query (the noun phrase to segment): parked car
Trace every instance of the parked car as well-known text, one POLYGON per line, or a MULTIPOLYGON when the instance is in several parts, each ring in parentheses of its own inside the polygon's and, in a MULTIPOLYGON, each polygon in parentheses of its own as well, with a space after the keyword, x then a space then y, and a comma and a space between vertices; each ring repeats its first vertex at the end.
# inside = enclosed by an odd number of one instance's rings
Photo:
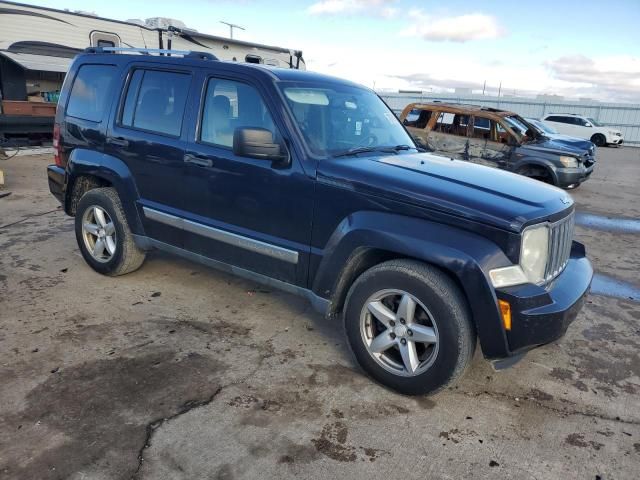
POLYGON ((554 141, 546 137, 515 113, 502 110, 474 105, 434 103, 414 103, 407 105, 399 117, 410 133, 420 145, 436 154, 480 164, 500 168, 564 188, 575 188, 588 179, 594 170, 595 158, 590 151, 554 141))
POLYGON ((483 354, 499 369, 511 365, 532 348, 560 339, 576 316, 589 289, 593 271, 583 245, 573 240, 575 204, 565 192, 522 176, 420 152, 396 116, 373 91, 346 81, 305 71, 220 61, 197 53, 163 56, 102 53, 107 49, 94 49, 75 58, 63 87, 55 124, 55 164, 48 166, 49 188, 69 215, 75 216, 75 232, 80 251, 90 267, 105 275, 118 276, 140 268, 149 249, 163 250, 307 297, 320 313, 343 318, 347 339, 358 363, 375 380, 406 395, 439 391, 460 376, 471 361, 478 337, 483 354))
POLYGON ((530 118, 523 119, 531 126, 532 126, 539 130, 541 134, 557 143, 562 143, 580 150, 587 150, 595 159, 596 153, 596 146, 593 142, 576 137, 561 134, 554 128, 538 119, 530 118))
POLYGON ((607 126, 601 125, 592 118, 574 114, 549 114, 540 119, 545 123, 555 128, 559 133, 589 140, 598 146, 602 146, 613 145, 622 146, 624 139, 621 131, 607 126))

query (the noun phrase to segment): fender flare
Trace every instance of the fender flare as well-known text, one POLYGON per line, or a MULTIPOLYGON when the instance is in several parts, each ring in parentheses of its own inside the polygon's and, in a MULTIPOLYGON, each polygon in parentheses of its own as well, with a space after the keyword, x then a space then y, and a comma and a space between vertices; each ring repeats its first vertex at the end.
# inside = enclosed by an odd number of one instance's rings
POLYGON ((514 164, 512 171, 516 173, 524 167, 531 165, 542 167, 551 175, 554 186, 558 184, 558 178, 556 170, 556 166, 554 166, 552 162, 544 160, 534 157, 524 157, 514 164))
POLYGON ((500 248, 488 239, 477 234, 454 227, 424 219, 380 212, 366 212, 352 213, 340 223, 326 244, 312 287, 314 294, 330 299, 332 310, 336 305, 344 287, 348 290, 349 285, 340 286, 340 280, 364 249, 375 249, 392 253, 396 257, 407 257, 432 264, 452 275, 461 287, 469 303, 484 355, 490 358, 504 355, 508 350, 507 341, 497 303, 497 298, 486 272, 492 268, 509 265, 510 261, 500 248))
POLYGON ((131 172, 126 164, 118 158, 99 152, 78 148, 71 152, 67 166, 67 186, 65 204, 69 205, 69 198, 72 194, 72 187, 78 177, 88 175, 103 179, 115 188, 120 198, 131 232, 137 235, 144 235, 144 229, 136 205, 139 195, 131 172))

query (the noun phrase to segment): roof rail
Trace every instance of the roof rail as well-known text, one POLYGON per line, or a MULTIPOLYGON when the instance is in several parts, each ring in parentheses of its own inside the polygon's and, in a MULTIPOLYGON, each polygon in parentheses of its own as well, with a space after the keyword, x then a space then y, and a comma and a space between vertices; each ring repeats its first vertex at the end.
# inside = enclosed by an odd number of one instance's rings
POLYGON ((126 53, 137 53, 149 55, 154 54, 168 56, 181 56, 187 58, 195 58, 205 60, 219 60, 216 56, 208 52, 193 51, 175 50, 163 49, 141 48, 117 47, 90 47, 83 50, 87 53, 119 53, 117 52, 126 53))

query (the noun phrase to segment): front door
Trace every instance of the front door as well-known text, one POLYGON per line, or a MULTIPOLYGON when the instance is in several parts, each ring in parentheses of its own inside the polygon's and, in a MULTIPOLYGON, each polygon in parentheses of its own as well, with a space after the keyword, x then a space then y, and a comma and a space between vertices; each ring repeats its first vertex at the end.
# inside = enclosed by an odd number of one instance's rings
POLYGON ((292 148, 287 149, 290 155, 290 164, 286 166, 273 165, 272 161, 236 156, 232 148, 235 129, 241 127, 263 128, 272 131, 275 140, 283 145, 287 144, 282 123, 272 113, 275 109, 258 85, 245 78, 231 76, 223 78, 202 73, 199 82, 200 109, 195 112, 191 121, 190 141, 184 158, 185 182, 188 187, 185 209, 185 248, 210 258, 298 285, 305 285, 309 255, 314 185, 313 178, 305 173, 300 162, 292 148))
POLYGON ((506 168, 513 149, 510 144, 510 133, 494 120, 476 115, 473 120, 473 125, 471 137, 469 143, 469 158, 472 162, 498 168, 506 168))

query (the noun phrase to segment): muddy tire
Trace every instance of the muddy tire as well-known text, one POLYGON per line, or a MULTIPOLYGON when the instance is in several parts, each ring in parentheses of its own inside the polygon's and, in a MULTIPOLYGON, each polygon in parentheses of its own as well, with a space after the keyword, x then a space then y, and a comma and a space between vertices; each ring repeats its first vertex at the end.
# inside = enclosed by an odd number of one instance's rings
POLYGON ((476 343, 476 335, 466 298, 452 279, 435 267, 419 262, 408 260, 392 260, 373 267, 362 274, 351 287, 347 297, 343 316, 348 343, 357 362, 370 377, 385 386, 402 394, 411 395, 433 394, 456 381, 463 373, 473 357, 476 343))
POLYGON ((596 145, 597 147, 601 147, 606 145, 606 138, 604 135, 600 134, 595 134, 591 137, 590 141, 596 145))
POLYGON ((102 274, 112 276, 122 275, 137 270, 145 260, 145 252, 139 249, 135 244, 117 192, 112 188, 97 188, 88 191, 83 195, 78 203, 75 219, 75 231, 78 244, 84 259, 94 270, 102 274))

